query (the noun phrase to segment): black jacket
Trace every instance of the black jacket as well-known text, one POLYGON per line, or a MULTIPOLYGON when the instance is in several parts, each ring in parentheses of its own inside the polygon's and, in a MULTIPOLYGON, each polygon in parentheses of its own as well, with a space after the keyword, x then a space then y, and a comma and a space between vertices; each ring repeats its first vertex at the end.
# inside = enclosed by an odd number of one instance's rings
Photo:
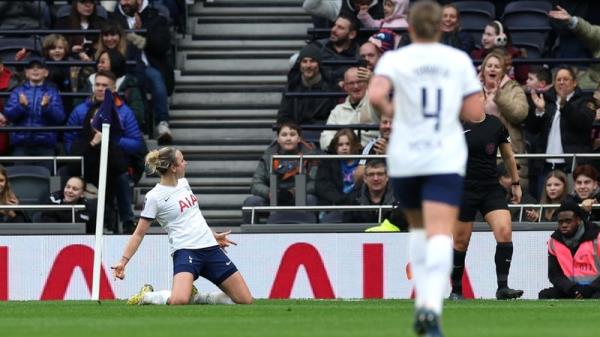
POLYGON ((319 204, 324 205, 343 205, 350 204, 357 195, 353 192, 346 194, 343 191, 343 177, 340 166, 341 160, 337 159, 331 159, 327 160, 321 160, 318 168, 316 180, 316 193, 319 200, 319 204))
MULTIPOLYGON (((367 184, 362 184, 356 192, 355 190, 354 197, 349 204, 353 205, 360 205, 364 206, 373 205, 391 205, 395 202, 390 184, 389 182, 386 187, 385 195, 380 203, 378 204, 373 203, 368 194, 367 184)), ((344 212, 344 222, 363 223, 379 223, 378 214, 378 210, 360 211, 344 212)), ((392 214, 392 210, 383 210, 381 221, 387 218, 395 224, 391 219, 392 214)))
MULTIPOLYGON (((96 213, 97 203, 95 199, 89 200, 85 198, 80 198, 75 204, 85 205, 86 206, 85 210, 75 211, 75 222, 81 222, 86 223, 86 233, 90 234, 94 232, 96 220, 96 213)), ((41 213, 41 221, 48 223, 71 223, 73 219, 71 210, 58 210, 54 211, 48 210, 41 213)), ((48 202, 50 204, 61 205, 65 204, 63 191, 56 191, 50 194, 48 202)))
MULTIPOLYGON (((592 99, 590 95, 582 92, 578 87, 571 98, 561 110, 560 119, 560 123, 561 139, 564 153, 588 153, 592 152, 592 146, 591 135, 592 125, 595 118, 595 111, 590 108, 589 104, 592 99)), ((539 142, 537 150, 541 153, 545 153, 549 134, 556 111, 556 93, 553 88, 543 95, 546 102, 545 112, 543 116, 528 119, 528 125, 530 130, 539 134, 539 142)), ((535 168, 540 172, 543 162, 539 161, 535 168)), ((570 161, 567 161, 567 167, 570 167, 570 161)))
MULTIPOLYGON (((313 97, 309 96, 301 97, 286 97, 284 92, 277 117, 279 122, 286 120, 292 120, 299 125, 306 124, 325 124, 328 118, 330 113, 336 105, 336 101, 334 97, 313 97)), ((285 92, 306 93, 331 92, 336 91, 330 82, 328 74, 321 70, 322 80, 311 87, 306 87, 303 83, 297 65, 290 72, 288 76, 288 84, 285 92)))
MULTIPOLYGON (((167 19, 159 14, 159 11, 149 5, 139 14, 142 22, 142 28, 148 31, 143 35, 146 39, 146 43, 144 51, 151 66, 159 70, 161 73, 165 82, 168 94, 171 95, 174 88, 174 71, 169 56, 171 48, 171 35, 167 19)), ((125 29, 129 29, 127 18, 120 10, 120 6, 116 7, 111 17, 115 20, 125 29)), ((137 48, 130 44, 128 48, 137 48)))
POLYGON ((357 67, 360 59, 359 47, 356 41, 352 42, 349 48, 338 53, 334 47, 330 39, 326 37, 326 39, 317 40, 315 43, 320 47, 320 53, 323 61, 331 61, 344 62, 341 64, 337 64, 321 65, 321 72, 327 71, 331 75, 332 81, 334 84, 343 79, 345 71, 351 67, 357 67))

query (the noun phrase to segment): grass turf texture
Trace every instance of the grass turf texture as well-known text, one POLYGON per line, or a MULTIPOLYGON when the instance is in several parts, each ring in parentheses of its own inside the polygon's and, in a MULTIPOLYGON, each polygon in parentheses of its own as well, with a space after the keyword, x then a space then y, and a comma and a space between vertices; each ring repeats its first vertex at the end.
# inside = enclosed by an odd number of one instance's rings
MULTIPOLYGON (((0 336, 89 337, 97 336, 158 337, 162 336, 259 337, 279 337, 284 336, 305 337, 329 337, 414 336, 411 329, 413 310, 412 302, 404 300, 332 301, 308 300, 257 300, 253 306, 217 306, 199 305, 175 307, 161 306, 127 306, 124 301, 105 301, 100 304, 88 301, 26 302, 0 302, 0 336)), ((443 327, 447 337, 490 336, 546 336, 598 336, 600 329, 600 301, 475 301, 446 302, 446 306, 443 327)))

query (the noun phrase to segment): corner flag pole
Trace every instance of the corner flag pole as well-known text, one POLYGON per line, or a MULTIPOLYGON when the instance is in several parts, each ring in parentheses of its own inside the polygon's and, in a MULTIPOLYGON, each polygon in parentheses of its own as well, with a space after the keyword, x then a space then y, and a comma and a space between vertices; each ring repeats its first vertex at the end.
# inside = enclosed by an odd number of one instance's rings
POLYGON ((105 192, 106 188, 107 166, 109 142, 110 130, 110 124, 106 123, 102 123, 102 135, 100 157, 100 164, 98 189, 96 226, 95 231, 94 261, 93 268, 92 300, 99 300, 100 284, 100 277, 103 241, 103 235, 105 212, 105 192))

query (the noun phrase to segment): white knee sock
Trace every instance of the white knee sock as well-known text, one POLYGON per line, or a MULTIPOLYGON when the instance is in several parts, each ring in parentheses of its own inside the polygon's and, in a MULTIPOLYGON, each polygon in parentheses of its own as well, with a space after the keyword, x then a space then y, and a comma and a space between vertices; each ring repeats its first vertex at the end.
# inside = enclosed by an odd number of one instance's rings
POLYGON ((145 294, 142 302, 145 304, 163 305, 167 304, 167 301, 171 295, 171 291, 167 290, 163 290, 161 291, 149 292, 145 294))
POLYGON ((425 267, 426 259, 426 247, 427 243, 425 230, 421 229, 411 229, 409 240, 409 255, 410 269, 412 274, 412 278, 416 293, 415 306, 417 308, 423 307, 425 303, 425 291, 426 271, 425 267))
POLYGON ((452 270, 453 252, 453 242, 451 237, 446 235, 436 235, 429 238, 427 242, 426 271, 426 293, 425 306, 439 315, 442 311, 443 300, 449 285, 449 278, 452 270))
POLYGON ((222 292, 214 292, 202 294, 200 293, 196 295, 193 301, 196 304, 234 304, 234 303, 229 296, 222 292))

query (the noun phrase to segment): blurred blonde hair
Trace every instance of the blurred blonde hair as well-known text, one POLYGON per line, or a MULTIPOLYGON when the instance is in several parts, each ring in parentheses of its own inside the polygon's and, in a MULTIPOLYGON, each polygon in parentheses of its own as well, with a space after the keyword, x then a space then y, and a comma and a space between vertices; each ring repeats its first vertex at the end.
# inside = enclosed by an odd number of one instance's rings
POLYGON ((165 147, 151 151, 146 155, 145 160, 146 165, 149 174, 153 174, 157 172, 161 175, 165 174, 172 165, 176 164, 177 160, 176 157, 177 149, 173 147, 165 147))

